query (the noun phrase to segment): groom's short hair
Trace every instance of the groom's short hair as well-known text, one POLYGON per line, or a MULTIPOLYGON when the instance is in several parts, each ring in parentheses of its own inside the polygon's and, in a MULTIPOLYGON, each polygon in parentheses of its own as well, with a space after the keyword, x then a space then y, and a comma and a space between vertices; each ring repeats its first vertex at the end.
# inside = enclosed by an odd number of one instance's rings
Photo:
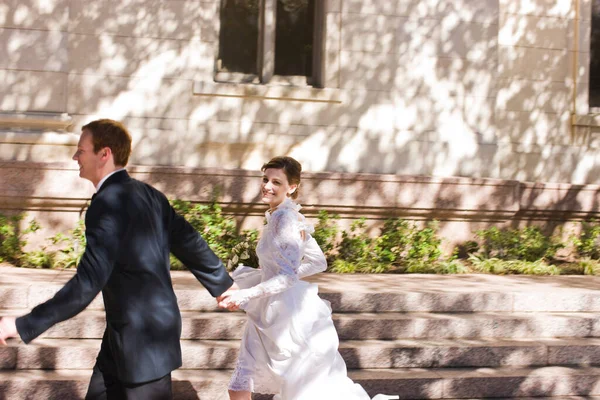
POLYGON ((113 154, 115 165, 123 167, 127 165, 129 157, 131 153, 131 147, 132 139, 130 134, 123 124, 117 121, 106 119, 100 119, 91 122, 83 126, 81 131, 88 130, 92 135, 92 140, 94 147, 94 152, 97 153, 102 149, 108 147, 113 154))

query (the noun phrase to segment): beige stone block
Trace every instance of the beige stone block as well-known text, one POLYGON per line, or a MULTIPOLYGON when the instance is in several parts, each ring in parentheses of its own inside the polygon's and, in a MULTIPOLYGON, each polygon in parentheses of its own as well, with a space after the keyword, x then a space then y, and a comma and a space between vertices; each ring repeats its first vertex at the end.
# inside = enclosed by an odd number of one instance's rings
MULTIPOLYGON (((589 82, 577 82, 576 99, 576 110, 575 115, 586 115, 590 113, 589 96, 589 82)), ((572 107, 572 105, 569 106, 572 107)))
POLYGON ((495 96, 497 90, 496 86, 497 74, 497 57, 484 60, 471 61, 457 58, 434 58, 432 70, 426 75, 428 84, 426 87, 429 93, 439 93, 444 92, 449 95, 466 96, 473 96, 483 98, 495 96))
POLYGON ((593 0, 575 0, 579 2, 579 18, 585 21, 591 21, 592 15, 593 0))
POLYGON ((159 80, 163 78, 196 79, 212 79, 215 58, 218 50, 215 43, 204 42, 197 40, 186 41, 182 40, 143 38, 103 35, 98 36, 90 35, 71 34, 69 40, 70 72, 83 74, 129 76, 146 76, 159 80))
POLYGON ((327 103, 299 102, 290 102, 278 100, 265 100, 245 99, 242 106, 241 113, 243 120, 252 115, 252 121, 256 122, 281 124, 287 126, 297 124, 317 125, 324 124, 331 120, 331 115, 327 115, 341 106, 334 105, 327 103))
POLYGON ((45 162, 62 162, 70 160, 75 151, 76 147, 74 146, 66 146, 47 144, 26 144, 4 143, 0 140, 1 147, 0 152, 0 160, 7 161, 22 161, 45 162))
POLYGON ((146 117, 179 118, 205 121, 213 119, 230 120, 238 120, 242 117, 240 111, 243 100, 239 98, 203 96, 192 96, 192 90, 193 82, 188 80, 164 79, 155 79, 151 76, 146 76, 128 78, 120 77, 109 77, 86 75, 70 75, 68 84, 69 88, 69 113, 76 114, 89 114, 92 118, 99 116, 120 119, 127 117, 146 117))
POLYGON ((396 45, 395 40, 395 32, 400 23, 400 19, 394 16, 363 14, 347 14, 343 16, 341 48, 344 50, 370 52, 379 52, 388 53, 395 50, 396 45))
POLYGON ((460 114, 460 119, 468 128, 464 131, 471 131, 476 137, 476 142, 482 144, 493 144, 497 142, 495 109, 495 97, 488 97, 466 96, 462 98, 460 114))
POLYGON ((454 24, 458 21, 464 22, 464 21, 488 24, 497 24, 499 11, 498 0, 468 0, 438 1, 426 1, 419 0, 413 1, 409 10, 409 15, 413 18, 430 18, 439 19, 442 24, 454 24))
POLYGON ((591 56, 590 52, 569 52, 567 59, 567 78, 566 78, 569 83, 572 83, 573 78, 574 74, 573 73, 575 67, 577 72, 576 78, 578 83, 588 83, 590 79, 590 68, 589 68, 591 56))
POLYGON ((326 25, 325 30, 325 42, 323 54, 324 59, 322 64, 324 68, 324 76, 323 85, 327 88, 340 88, 340 53, 342 29, 340 13, 330 13, 325 14, 325 21, 326 25))
POLYGON ((574 18, 574 12, 573 1, 569 0, 533 0, 529 1, 513 0, 499 0, 499 5, 500 13, 516 14, 521 15, 528 15, 543 16, 563 18, 574 18))
POLYGON ((192 167, 213 167, 217 165, 227 168, 239 168, 250 162, 255 158, 260 156, 258 168, 265 160, 274 154, 284 154, 304 137, 308 135, 310 127, 300 126, 283 126, 272 124, 253 123, 246 127, 247 131, 240 131, 241 125, 237 122, 209 121, 196 129, 182 130, 152 129, 148 128, 140 130, 134 126, 131 130, 135 138, 131 163, 142 165, 184 165, 192 167))
POLYGON ((396 33, 396 53, 414 58, 423 57, 432 57, 436 56, 439 49, 441 30, 440 21, 432 19, 413 19, 404 17, 399 19, 398 27, 396 33))
POLYGON ((493 59, 497 56, 498 42, 498 24, 463 22, 457 24, 454 20, 450 23, 446 23, 446 20, 442 20, 440 26, 440 41, 437 53, 438 56, 443 57, 463 58, 472 61, 480 61, 493 59))
POLYGON ((91 34, 110 34, 126 36, 183 39, 200 39, 204 41, 216 41, 219 16, 219 2, 201 2, 190 0, 172 0, 168 1, 152 0, 100 0, 92 3, 80 1, 72 1, 70 10, 69 31, 74 33, 91 34))
POLYGON ((590 39, 591 37, 591 21, 583 20, 578 20, 577 23, 573 20, 568 20, 567 46, 568 50, 572 51, 585 52, 589 52, 591 43, 590 39), (576 45, 575 41, 575 26, 578 25, 578 40, 576 45))
POLYGON ((54 31, 29 30, 17 29, 8 29, 0 28, 0 43, 4 43, 0 50, 0 68, 16 70, 45 71, 66 72, 68 67, 67 34, 62 32, 54 31))
POLYGON ((341 88, 348 89, 373 90, 398 93, 404 98, 416 95, 428 95, 435 99, 443 100, 448 97, 471 95, 481 97, 489 97, 495 94, 495 80, 497 76, 497 64, 496 57, 488 60, 473 61, 457 58, 417 57, 388 55, 381 53, 372 53, 366 58, 362 53, 352 52, 342 52, 341 63, 341 88))
POLYGON ((561 82, 569 78, 569 53, 565 50, 561 50, 504 46, 500 46, 498 51, 499 59, 499 76, 502 78, 512 78, 551 81, 561 82))
POLYGON ((564 18, 531 16, 501 13, 500 18, 498 44, 505 46, 515 46, 536 47, 548 49, 566 49, 568 46, 568 34, 570 21, 564 18))
POLYGON ((0 27, 7 28, 23 28, 41 30, 62 31, 66 31, 68 22, 69 12, 69 0, 55 0, 51 1, 29 0, 4 0, 0 6, 0 27))
POLYGON ((67 93, 66 89, 67 83, 67 74, 58 72, 20 71, 0 70, 0 110, 5 111, 29 111, 62 112, 66 110, 67 93))
POLYGON ((597 162, 594 154, 581 147, 542 145, 532 148, 516 144, 518 145, 506 145, 500 162, 501 174, 502 178, 536 182, 569 182, 577 184, 598 182, 597 174, 594 173, 593 163, 597 162))
POLYGON ((327 88, 340 88, 340 53, 338 49, 334 51, 325 51, 325 77, 324 86, 327 88))
POLYGON ((333 12, 338 13, 342 11, 342 0, 326 0, 325 3, 325 12, 333 12))
POLYGON ((393 54, 377 53, 372 53, 366 58, 364 53, 343 51, 342 50, 340 60, 340 87, 343 89, 362 89, 386 91, 390 90, 393 82, 401 76, 406 80, 412 78, 409 76, 403 76, 404 67, 400 65, 400 61, 397 55, 393 54))
POLYGON ((325 33, 325 50, 328 52, 339 52, 340 48, 340 44, 342 33, 341 14, 337 13, 327 13, 325 19, 326 26, 325 33))
POLYGON ((347 13, 372 14, 377 15, 401 15, 408 16, 411 10, 416 6, 418 2, 414 0, 392 0, 388 1, 368 0, 345 0, 342 4, 342 12, 347 13))
POLYGON ((540 112, 536 110, 532 112, 519 112, 503 110, 496 110, 495 117, 498 135, 498 139, 503 142, 521 143, 529 145, 558 144, 568 145, 570 138, 569 128, 570 124, 569 112, 566 110, 560 113, 548 113, 540 112))
POLYGON ((559 114, 570 108, 572 95, 572 89, 565 82, 538 81, 522 80, 500 79, 497 83, 498 92, 496 105, 499 109, 511 111, 534 111, 559 114))

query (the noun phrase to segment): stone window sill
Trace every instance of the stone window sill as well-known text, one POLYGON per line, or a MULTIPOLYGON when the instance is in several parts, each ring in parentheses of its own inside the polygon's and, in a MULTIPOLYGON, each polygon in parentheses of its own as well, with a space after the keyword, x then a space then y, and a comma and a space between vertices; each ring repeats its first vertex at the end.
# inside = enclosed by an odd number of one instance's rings
POLYGON ((600 127, 600 113, 589 113, 591 114, 583 115, 575 115, 573 121, 574 125, 578 126, 587 127, 600 127))
POLYGON ((342 104, 341 90, 326 88, 322 89, 310 87, 275 85, 269 85, 241 83, 224 83, 195 81, 193 87, 193 94, 199 96, 222 97, 247 98, 289 101, 293 101, 342 104))

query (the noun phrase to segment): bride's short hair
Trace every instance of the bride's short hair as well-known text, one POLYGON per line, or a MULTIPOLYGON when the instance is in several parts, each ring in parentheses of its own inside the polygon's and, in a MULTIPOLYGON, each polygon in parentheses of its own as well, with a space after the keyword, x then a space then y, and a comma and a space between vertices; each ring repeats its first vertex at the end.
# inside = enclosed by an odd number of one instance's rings
POLYGON ((300 163, 292 157, 286 156, 278 156, 273 158, 262 166, 261 171, 263 172, 267 169, 273 168, 276 169, 282 169, 286 176, 289 184, 298 186, 294 192, 289 196, 293 199, 297 199, 299 192, 299 188, 301 177, 302 167, 300 163))

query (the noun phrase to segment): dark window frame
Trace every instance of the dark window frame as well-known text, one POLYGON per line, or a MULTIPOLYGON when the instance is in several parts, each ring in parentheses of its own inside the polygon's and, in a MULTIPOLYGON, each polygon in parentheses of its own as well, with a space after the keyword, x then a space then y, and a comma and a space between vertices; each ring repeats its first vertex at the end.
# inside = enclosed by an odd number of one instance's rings
POLYGON ((591 5, 592 9, 590 43, 590 64, 588 88, 589 102, 589 108, 595 111, 600 111, 600 0, 593 0, 591 5))
MULTIPOLYGON (((257 67, 257 74, 224 71, 221 67, 220 55, 222 43, 219 43, 219 52, 216 57, 214 82, 233 83, 262 84, 270 84, 296 86, 310 86, 323 89, 325 76, 324 72, 325 30, 325 4, 326 0, 314 0, 313 44, 312 55, 312 76, 297 75, 285 76, 275 74, 275 60, 276 20, 277 0, 259 0, 258 30, 257 67)), ((223 6, 222 0, 219 7, 223 6)), ((221 20, 221 12, 218 16, 221 20)))

